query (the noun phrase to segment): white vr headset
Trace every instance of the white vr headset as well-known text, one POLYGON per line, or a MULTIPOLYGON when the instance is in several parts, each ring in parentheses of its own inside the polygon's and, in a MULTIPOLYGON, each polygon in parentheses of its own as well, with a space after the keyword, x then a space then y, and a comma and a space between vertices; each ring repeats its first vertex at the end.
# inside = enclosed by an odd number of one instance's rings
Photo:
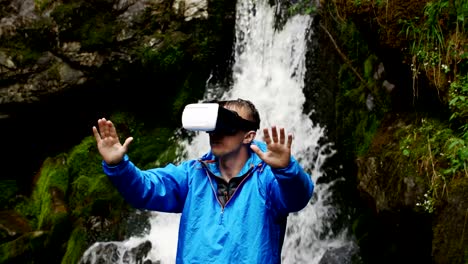
POLYGON ((182 115, 182 124, 185 129, 192 131, 202 131, 231 135, 236 133, 241 130, 244 131, 256 130, 260 127, 256 123, 242 118, 235 112, 225 108, 221 105, 223 102, 217 103, 202 103, 188 104, 184 109, 182 115))

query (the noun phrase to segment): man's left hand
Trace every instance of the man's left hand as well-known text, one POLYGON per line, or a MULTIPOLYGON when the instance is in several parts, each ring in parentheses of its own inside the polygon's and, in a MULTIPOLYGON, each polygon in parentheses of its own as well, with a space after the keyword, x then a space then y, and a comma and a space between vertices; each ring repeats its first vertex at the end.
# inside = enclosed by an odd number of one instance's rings
POLYGON ((271 131, 271 136, 268 128, 263 128, 264 136, 264 140, 266 143, 268 148, 266 152, 262 152, 256 145, 252 144, 251 148, 262 160, 273 168, 278 169, 287 167, 289 165, 291 153, 291 146, 293 137, 292 134, 288 134, 286 141, 285 131, 283 127, 279 129, 279 139, 276 126, 272 126, 271 131))

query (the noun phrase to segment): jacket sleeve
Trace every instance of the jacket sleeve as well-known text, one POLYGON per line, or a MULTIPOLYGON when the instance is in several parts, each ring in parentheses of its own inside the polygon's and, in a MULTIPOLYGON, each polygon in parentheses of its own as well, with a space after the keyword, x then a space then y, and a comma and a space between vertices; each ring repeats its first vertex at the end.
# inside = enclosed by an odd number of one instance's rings
POLYGON ((170 164, 165 167, 147 170, 141 170, 130 161, 127 155, 125 155, 123 161, 115 166, 110 166, 103 161, 102 165, 104 172, 123 197, 128 202, 133 206, 137 208, 167 212, 181 212, 183 207, 188 190, 188 164, 184 163, 178 166, 170 164))
POLYGON ((286 168, 278 169, 270 169, 274 175, 275 179, 271 187, 270 192, 271 202, 272 202, 271 206, 275 208, 280 212, 285 213, 295 212, 301 210, 307 205, 311 198, 314 190, 314 184, 309 174, 307 174, 294 157, 291 157, 290 163, 286 168))

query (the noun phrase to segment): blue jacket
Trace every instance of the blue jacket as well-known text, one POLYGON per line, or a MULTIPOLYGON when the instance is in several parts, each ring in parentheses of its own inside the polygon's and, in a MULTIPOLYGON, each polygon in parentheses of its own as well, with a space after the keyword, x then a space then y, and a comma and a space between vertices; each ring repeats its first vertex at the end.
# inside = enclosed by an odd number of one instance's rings
MULTIPOLYGON (((281 262, 281 250, 284 238, 287 217, 290 212, 299 211, 307 205, 313 193, 314 185, 310 177, 292 156, 288 167, 281 169, 273 169, 262 161, 252 150, 250 157, 238 175, 247 175, 225 206, 220 203, 216 194, 217 183, 213 178, 221 175, 211 151, 200 159, 186 161, 178 165, 170 164, 164 167, 147 170, 140 170, 125 156, 121 163, 112 167, 103 162, 104 171, 126 200, 134 207, 165 212, 181 213, 178 241, 176 263, 237 263, 254 263, 265 264, 281 262)), ((254 141, 264 152, 266 148, 265 143, 254 141)))

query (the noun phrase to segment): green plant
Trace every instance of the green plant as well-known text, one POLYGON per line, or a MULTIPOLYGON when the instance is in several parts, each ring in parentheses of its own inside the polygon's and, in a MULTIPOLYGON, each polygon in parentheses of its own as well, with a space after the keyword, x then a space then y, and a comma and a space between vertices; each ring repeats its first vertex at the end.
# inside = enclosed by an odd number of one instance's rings
POLYGON ((53 0, 34 0, 34 3, 37 10, 42 11, 43 11, 50 6, 53 2, 53 0))
POLYGON ((288 9, 288 13, 292 16, 297 14, 308 15, 317 13, 317 7, 313 1, 301 0, 300 0, 295 3, 291 5, 288 9))
POLYGON ((449 105, 451 112, 450 121, 458 125, 455 127, 459 127, 460 135, 461 136, 452 138, 447 142, 447 148, 450 154, 449 158, 450 158, 452 166, 445 171, 446 174, 455 174, 459 171, 463 171, 468 177, 468 170, 467 166, 468 156, 468 76, 464 76, 451 84, 449 91, 449 105))
POLYGON ((415 17, 413 20, 400 20, 402 27, 401 33, 405 34, 406 38, 410 41, 410 53, 413 57, 412 65, 413 75, 413 80, 417 79, 421 69, 424 69, 427 76, 434 84, 438 89, 446 87, 450 81, 445 75, 452 73, 451 78, 456 79, 458 71, 458 65, 467 59, 464 50, 467 44, 462 44, 466 41, 465 18, 468 13, 468 4, 462 0, 440 0, 427 3, 424 9, 424 18, 415 17))
POLYGON ((429 213, 433 213, 435 209, 435 199, 432 193, 432 190, 430 189, 423 195, 424 197, 422 198, 422 202, 420 202, 416 203, 416 206, 422 207, 424 211, 428 212, 429 213))
POLYGON ((417 170, 417 175, 424 180, 426 187, 425 194, 416 205, 431 213, 437 208, 437 204, 442 200, 447 198, 450 194, 450 189, 452 185, 452 181, 461 175, 468 176, 466 173, 466 162, 468 159, 468 150, 465 140, 459 137, 458 134, 448 127, 448 122, 423 117, 415 124, 402 127, 396 134, 399 139, 399 146, 401 157, 393 157, 397 159, 405 160, 407 164, 412 164, 417 170))
POLYGON ((464 138, 467 138, 468 130, 468 76, 463 76, 458 80, 452 83, 449 90, 449 106, 452 113, 450 117, 450 121, 458 121, 461 125, 461 130, 464 138))

